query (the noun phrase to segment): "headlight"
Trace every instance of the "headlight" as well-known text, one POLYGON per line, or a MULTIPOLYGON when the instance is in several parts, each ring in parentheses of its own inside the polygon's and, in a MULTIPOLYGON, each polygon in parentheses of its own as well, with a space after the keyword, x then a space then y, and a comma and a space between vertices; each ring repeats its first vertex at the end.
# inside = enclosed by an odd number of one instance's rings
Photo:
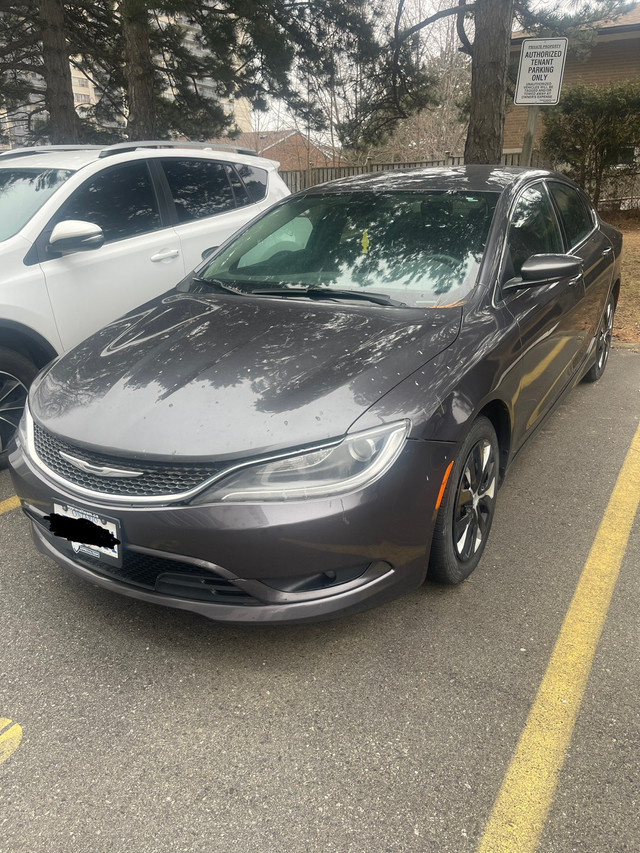
POLYGON ((30 445, 30 435, 32 431, 32 420, 29 407, 28 398, 25 401, 24 411, 19 424, 17 438, 23 452, 27 453, 30 445))
POLYGON ((404 445, 409 428, 409 421, 402 421, 351 435, 333 446, 323 446, 260 463, 253 463, 231 472, 193 500, 197 504, 218 501, 283 501, 330 497, 368 486, 382 476, 393 465, 404 445))

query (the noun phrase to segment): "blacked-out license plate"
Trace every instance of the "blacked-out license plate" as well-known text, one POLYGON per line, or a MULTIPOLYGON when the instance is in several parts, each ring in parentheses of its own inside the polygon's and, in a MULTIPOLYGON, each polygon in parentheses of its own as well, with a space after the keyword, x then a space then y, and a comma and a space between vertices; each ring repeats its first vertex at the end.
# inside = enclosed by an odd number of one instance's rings
POLYGON ((113 565, 121 566, 122 560, 120 545, 120 524, 118 520, 71 505, 54 503, 53 512, 47 519, 51 532, 57 536, 67 540, 74 553, 87 555, 113 565))

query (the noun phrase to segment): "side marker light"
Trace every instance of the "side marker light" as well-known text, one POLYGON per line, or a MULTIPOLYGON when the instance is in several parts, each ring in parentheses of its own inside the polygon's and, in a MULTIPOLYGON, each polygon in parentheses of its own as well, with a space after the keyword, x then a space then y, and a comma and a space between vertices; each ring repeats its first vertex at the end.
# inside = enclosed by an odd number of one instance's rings
POLYGON ((440 505, 444 494, 445 489, 451 470, 453 466, 453 459, 449 464, 445 472, 440 489, 434 510, 438 511, 440 505))

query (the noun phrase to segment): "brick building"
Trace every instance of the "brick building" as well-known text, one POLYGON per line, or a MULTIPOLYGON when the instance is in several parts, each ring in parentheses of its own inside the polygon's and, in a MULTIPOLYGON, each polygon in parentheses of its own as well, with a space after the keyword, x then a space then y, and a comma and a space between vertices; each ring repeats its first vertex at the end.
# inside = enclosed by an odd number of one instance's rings
MULTIPOLYGON (((567 56, 562 90, 574 85, 603 85, 631 80, 640 80, 640 3, 632 11, 613 20, 604 21, 598 26, 596 40, 590 55, 583 60, 571 55, 571 45, 567 56)), ((511 105, 506 117, 503 148, 505 154, 516 154, 521 151, 527 118, 528 107, 511 105)), ((522 41, 528 36, 524 33, 515 33, 512 39, 511 50, 519 59, 522 41)), ((538 148, 538 142, 542 134, 545 108, 541 107, 536 133, 534 148, 538 148)))
POLYGON ((259 155, 280 162, 280 170, 303 170, 334 165, 340 165, 340 161, 335 162, 333 158, 299 132, 294 130, 282 130, 280 131, 266 131, 246 132, 242 133, 233 140, 227 138, 210 140, 214 143, 232 145, 253 150, 259 155))

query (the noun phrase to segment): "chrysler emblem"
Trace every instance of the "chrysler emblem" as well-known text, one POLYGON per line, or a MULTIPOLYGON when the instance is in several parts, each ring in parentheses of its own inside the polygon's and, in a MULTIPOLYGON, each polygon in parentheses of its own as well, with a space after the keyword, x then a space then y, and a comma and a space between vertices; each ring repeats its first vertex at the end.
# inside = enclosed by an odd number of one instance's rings
POLYGON ((84 472, 90 474, 100 477, 119 478, 132 478, 141 476, 143 472, 104 466, 94 465, 87 462, 62 451, 58 451, 59 455, 75 467, 84 472))

